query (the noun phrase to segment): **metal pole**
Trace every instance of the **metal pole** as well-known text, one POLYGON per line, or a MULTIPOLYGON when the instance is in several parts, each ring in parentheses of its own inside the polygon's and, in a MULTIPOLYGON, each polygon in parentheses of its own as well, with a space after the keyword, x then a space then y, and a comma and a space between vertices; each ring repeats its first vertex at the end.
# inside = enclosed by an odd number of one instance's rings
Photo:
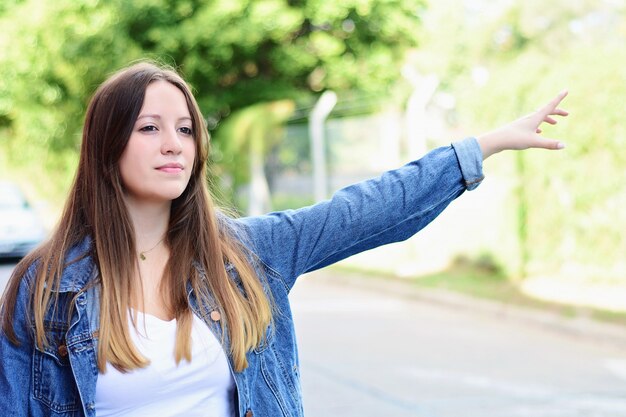
POLYGON ((408 145, 408 149, 411 159, 416 159, 424 155, 427 149, 426 144, 426 134, 425 132, 427 124, 426 108, 429 102, 436 91, 439 84, 439 80, 437 76, 432 74, 425 76, 421 76, 412 68, 407 66, 402 71, 403 75, 411 84, 414 89, 409 98, 406 110, 406 122, 408 145))
POLYGON ((313 184, 314 198, 316 202, 321 201, 327 198, 328 184, 328 180, 326 164, 325 143, 325 136, 324 125, 327 118, 337 102, 337 95, 332 91, 328 90, 321 95, 314 107, 309 116, 309 133, 311 145, 311 150, 313 170, 313 184))

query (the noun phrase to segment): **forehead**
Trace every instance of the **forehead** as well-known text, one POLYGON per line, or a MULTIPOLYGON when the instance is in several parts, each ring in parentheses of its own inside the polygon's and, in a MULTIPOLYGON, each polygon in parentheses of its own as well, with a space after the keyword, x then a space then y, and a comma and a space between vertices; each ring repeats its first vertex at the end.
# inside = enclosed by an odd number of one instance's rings
POLYGON ((151 83, 147 86, 141 111, 142 113, 147 111, 151 112, 178 113, 185 115, 189 117, 190 113, 186 97, 182 91, 175 85, 165 80, 158 80, 151 83))

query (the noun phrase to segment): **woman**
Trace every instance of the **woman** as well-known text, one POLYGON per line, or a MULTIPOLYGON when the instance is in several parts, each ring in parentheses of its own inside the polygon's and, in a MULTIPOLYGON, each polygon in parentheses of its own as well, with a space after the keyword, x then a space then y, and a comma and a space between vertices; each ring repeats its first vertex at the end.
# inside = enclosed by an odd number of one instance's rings
POLYGON ((295 337, 287 295, 298 276, 373 247, 408 238, 434 219, 453 199, 482 182, 482 159, 504 149, 563 148, 560 142, 539 137, 541 122, 556 123, 553 115, 568 115, 557 107, 567 93, 560 94, 540 110, 492 132, 434 150, 420 160, 337 192, 331 199, 303 209, 241 219, 228 218, 215 209, 205 183, 209 139, 201 113, 187 85, 173 70, 142 62, 119 71, 100 86, 90 102, 86 115, 78 171, 58 226, 49 241, 22 260, 14 272, 2 300, 0 346, 0 415, 15 416, 299 416, 303 415, 295 337))

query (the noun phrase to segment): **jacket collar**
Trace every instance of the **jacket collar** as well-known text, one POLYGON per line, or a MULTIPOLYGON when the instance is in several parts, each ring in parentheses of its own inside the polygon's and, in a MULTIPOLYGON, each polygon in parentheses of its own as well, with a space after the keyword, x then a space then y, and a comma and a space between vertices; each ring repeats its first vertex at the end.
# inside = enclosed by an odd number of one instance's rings
MULTIPOLYGON (((59 292, 79 292, 97 276, 97 268, 93 259, 92 242, 91 238, 87 237, 80 242, 69 249, 65 257, 65 264, 60 283, 59 292)), ((226 270, 230 277, 242 288, 243 286, 239 277, 235 272, 234 264, 226 261, 225 266, 226 270)), ((200 272, 204 279, 207 279, 205 269, 195 260, 192 265, 200 272)))

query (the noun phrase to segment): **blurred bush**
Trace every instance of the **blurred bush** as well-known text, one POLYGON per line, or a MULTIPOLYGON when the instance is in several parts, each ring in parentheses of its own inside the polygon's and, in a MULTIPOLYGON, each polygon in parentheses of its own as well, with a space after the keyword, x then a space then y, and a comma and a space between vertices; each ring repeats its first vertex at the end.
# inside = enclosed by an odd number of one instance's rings
MULTIPOLYGON (((383 94, 388 84, 398 76, 399 70, 393 63, 401 60, 406 50, 417 45, 417 30, 420 26, 419 11, 423 9, 423 0, 350 0, 339 2, 320 0, 140 0, 136 1, 116 0, 4 0, 0 6, 0 148, 13 167, 3 174, 19 171, 42 183, 41 190, 58 199, 70 181, 76 162, 84 111, 90 95, 111 72, 139 58, 152 58, 177 66, 193 87, 211 130, 219 130, 221 120, 247 107, 261 103, 312 96, 328 88, 342 90, 354 88, 383 94)), ((239 150, 227 144, 220 149, 220 142, 230 139, 216 131, 214 144, 224 161, 232 160, 239 150)), ((246 177, 247 164, 228 167, 236 179, 246 177)))
POLYGON ((436 54, 429 46, 436 34, 449 33, 448 37, 435 39, 433 46, 449 55, 429 63, 416 59, 416 66, 443 74, 444 84, 457 98, 457 110, 463 131, 485 131, 535 109, 566 87, 571 93, 562 105, 572 113, 570 119, 560 119, 557 127, 545 126, 543 134, 564 140, 568 146, 564 152, 554 153, 536 150, 513 154, 504 154, 486 162, 487 173, 515 179, 510 197, 517 212, 515 221, 521 259, 519 270, 512 272, 520 276, 554 273, 600 280, 624 281, 626 274, 626 240, 622 236, 626 228, 626 129, 623 121, 623 102, 626 91, 626 52, 623 47, 626 37, 626 5, 620 2, 555 0, 548 8, 543 1, 530 0, 523 2, 474 2, 475 9, 459 10, 457 2, 434 3, 430 24, 441 23, 425 39, 417 57, 436 54))

